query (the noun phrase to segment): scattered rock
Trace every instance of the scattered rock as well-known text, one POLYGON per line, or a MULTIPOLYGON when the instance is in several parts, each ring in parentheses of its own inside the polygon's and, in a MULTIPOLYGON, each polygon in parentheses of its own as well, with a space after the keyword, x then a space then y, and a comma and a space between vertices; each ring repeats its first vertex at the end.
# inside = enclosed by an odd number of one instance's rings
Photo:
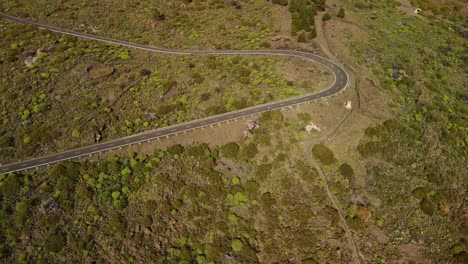
POLYGON ((48 51, 53 49, 53 45, 52 47, 48 47, 47 49, 43 49, 41 48, 37 49, 36 53, 32 52, 32 55, 27 57, 27 58, 25 61, 25 65, 30 68, 34 66, 33 65, 37 63, 38 59, 39 59, 48 55, 49 54, 44 51, 48 51))
POLYGON ((402 79, 402 78, 407 76, 406 72, 402 69, 400 65, 396 65, 393 67, 393 71, 390 76, 394 81, 402 79))
POLYGON ((258 121, 256 120, 250 120, 247 122, 247 126, 249 130, 253 130, 259 127, 258 121))
POLYGON ((247 138, 251 138, 253 135, 253 130, 259 128, 259 124, 257 120, 248 120, 247 122, 247 126, 248 130, 244 131, 243 132, 244 137, 247 138))
POLYGON ((316 125, 312 122, 310 124, 305 127, 306 132, 310 134, 311 131, 314 130, 318 132, 321 132, 321 129, 316 125))
POLYGON ((346 106, 345 104, 345 108, 348 110, 351 110, 352 108, 352 102, 351 101, 347 101, 346 106))
POLYGON ((249 131, 243 131, 243 134, 244 138, 249 138, 253 137, 253 134, 249 131))
POLYGON ((44 214, 49 214, 54 212, 59 209, 59 205, 55 199, 51 197, 51 198, 48 199, 42 202, 39 208, 39 211, 44 214))

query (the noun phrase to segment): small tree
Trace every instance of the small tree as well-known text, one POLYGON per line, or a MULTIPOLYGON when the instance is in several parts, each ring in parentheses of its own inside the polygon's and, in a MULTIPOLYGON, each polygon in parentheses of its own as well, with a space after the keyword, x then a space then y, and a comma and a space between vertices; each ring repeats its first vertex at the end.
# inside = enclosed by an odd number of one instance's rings
POLYGON ((322 144, 317 144, 313 146, 312 151, 313 156, 317 159, 323 164, 326 165, 330 165, 336 162, 337 161, 333 153, 329 148, 322 144))
POLYGON ((240 252, 242 250, 243 244, 241 240, 239 239, 236 239, 232 240, 231 244, 231 248, 236 252, 240 252))
POLYGON ((72 131, 72 137, 77 138, 81 136, 79 135, 81 135, 79 131, 75 129, 75 130, 72 131))
POLYGON ((316 38, 317 34, 315 27, 313 28, 312 28, 308 35, 309 40, 314 39, 316 38))
POLYGON ((344 8, 340 8, 340 9, 338 13, 338 17, 343 18, 345 17, 345 12, 344 8))
POLYGON ((302 43, 306 43, 307 41, 307 39, 304 33, 302 33, 298 35, 297 40, 298 42, 302 43))
POLYGON ((322 21, 327 21, 331 19, 331 18, 330 14, 326 13, 322 16, 322 21))

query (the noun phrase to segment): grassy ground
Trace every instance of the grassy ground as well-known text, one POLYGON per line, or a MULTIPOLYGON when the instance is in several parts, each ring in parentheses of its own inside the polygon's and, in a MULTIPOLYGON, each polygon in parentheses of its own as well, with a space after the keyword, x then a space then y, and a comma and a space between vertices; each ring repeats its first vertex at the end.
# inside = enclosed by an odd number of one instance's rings
MULTIPOLYGON (((352 151, 347 155, 353 167, 357 167, 365 161, 366 171, 357 177, 352 192, 341 192, 338 184, 336 191, 342 204, 347 204, 347 221, 358 236, 362 253, 368 262, 391 262, 402 261, 419 263, 466 262, 466 241, 463 234, 466 234, 465 197, 467 178, 466 161, 467 115, 465 90, 466 84, 466 60, 464 40, 457 29, 449 24, 442 24, 432 19, 398 13, 394 1, 358 1, 341 3, 347 11, 347 16, 342 23, 356 29, 342 32, 346 37, 357 61, 363 66, 370 68, 380 83, 374 82, 391 100, 389 107, 395 117, 380 125, 366 129, 365 136, 357 148, 359 155, 352 151)), ((331 181, 341 174, 340 170, 332 168, 329 172, 331 181)), ((328 26, 332 36, 341 33, 328 26)))
POLYGON ((152 129, 276 100, 326 87, 333 77, 320 68, 309 65, 296 59, 256 57, 214 57, 166 56, 137 51, 59 35, 25 26, 3 23, 1 34, 3 38, 0 69, 4 77, 1 84, 2 96, 1 116, 3 125, 0 141, 3 161, 33 156, 93 143, 93 134, 101 131, 105 139, 116 138, 152 129), (300 68, 292 68, 291 65, 304 65, 300 68))
POLYGON ((130 0, 116 1, 63 1, 59 0, 30 2, 32 1, 1 1, 0 9, 4 12, 68 28, 146 44, 175 48, 189 48, 246 49, 259 48, 263 41, 277 30, 273 19, 271 5, 266 1, 255 0, 251 1, 233 0, 234 1, 216 0, 204 1, 200 0, 188 1, 183 0, 165 1, 160 0, 148 2, 130 0))
POLYGON ((422 9, 424 15, 435 16, 455 23, 465 27, 468 25, 467 14, 468 16, 468 9, 466 6, 466 1, 456 0, 457 1, 441 0, 410 0, 411 5, 422 9))
POLYGON ((255 130, 253 138, 212 147, 205 144, 175 145, 163 150, 156 149, 152 153, 108 156, 103 159, 61 163, 48 170, 42 169, 31 174, 11 174, 0 179, 3 198, 0 219, 2 246, 0 257, 5 261, 61 262, 79 261, 179 263, 234 262, 331 262, 350 261, 350 256, 336 211, 328 200, 316 171, 311 169, 296 138, 304 137, 303 127, 310 121, 310 114, 303 113, 286 119, 279 111, 263 114, 258 120, 263 126, 255 130))

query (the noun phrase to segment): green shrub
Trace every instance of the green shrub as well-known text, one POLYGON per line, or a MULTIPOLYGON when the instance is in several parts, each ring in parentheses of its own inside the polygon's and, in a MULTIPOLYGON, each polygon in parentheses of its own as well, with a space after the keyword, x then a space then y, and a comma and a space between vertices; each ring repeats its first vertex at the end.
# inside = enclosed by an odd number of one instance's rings
POLYGON ((317 36, 317 32, 315 27, 313 27, 309 33, 308 35, 308 39, 311 40, 316 38, 317 36))
POLYGON ((259 189, 259 184, 257 182, 253 180, 248 180, 244 185, 245 190, 249 193, 251 194, 255 194, 259 189))
POLYGON ((339 168, 339 172, 340 172, 342 176, 348 179, 352 179, 354 175, 354 171, 352 167, 348 164, 347 163, 343 163, 339 168))
POLYGON ((231 244, 231 248, 236 252, 240 252, 241 251, 243 246, 243 242, 239 239, 236 239, 232 240, 231 244))
POLYGON ((4 198, 8 199, 12 198, 16 195, 17 195, 21 188, 22 183, 19 178, 16 174, 13 173, 8 175, 5 179, 3 179, 2 183, 0 186, 0 191, 4 198))
POLYGON ((424 187, 419 187, 415 189, 412 192, 413 197, 419 200, 423 199, 425 196, 426 195, 426 191, 424 187))
POLYGON ((175 155, 179 155, 183 153, 184 152, 184 148, 183 146, 179 144, 176 144, 172 146, 168 148, 167 147, 167 152, 173 156, 175 155))
POLYGON ((81 136, 81 133, 77 130, 76 129, 72 131, 72 137, 77 138, 81 136))
POLYGON ((340 8, 337 16, 341 18, 344 18, 345 16, 345 12, 344 8, 340 8))
POLYGON ((20 214, 25 215, 31 207, 32 205, 30 200, 23 200, 19 202, 18 202, 15 207, 16 212, 20 214))
POLYGON ((288 0, 272 0, 272 3, 275 4, 281 5, 283 6, 287 6, 288 4, 288 0))
POLYGON ((302 33, 297 36, 297 41, 300 43, 306 43, 307 41, 307 39, 304 33, 302 33))
POLYGON ((426 214, 429 215, 433 215, 435 211, 436 207, 435 204, 428 199, 427 198, 423 198, 419 205, 421 210, 426 214))
POLYGON ((220 150, 221 154, 225 157, 231 159, 232 159, 236 158, 239 152, 239 148, 240 149, 238 144, 234 142, 229 142, 221 147, 220 150))
POLYGON ((260 47, 263 48, 271 48, 271 44, 268 42, 262 42, 261 44, 260 42, 260 47))
POLYGON ((329 148, 322 144, 317 144, 313 146, 312 151, 313 156, 317 159, 323 164, 326 165, 330 165, 336 162, 338 162, 337 161, 333 153, 329 148))
POLYGON ((108 223, 110 230, 114 232, 120 233, 124 233, 126 230, 126 225, 125 221, 122 217, 118 215, 111 216, 108 223))
POLYGON ((30 115, 31 117, 31 113, 30 110, 27 109, 23 111, 21 118, 22 120, 26 120, 29 119, 30 115))
POLYGON ((304 30, 308 32, 314 24, 314 18, 316 14, 316 4, 310 5, 309 1, 303 0, 291 0, 289 6, 289 10, 292 15, 292 33, 294 34, 300 30, 304 30))
POLYGON ((257 144, 251 142, 242 149, 242 153, 244 158, 250 160, 254 158, 258 153, 258 151, 257 144))
POLYGON ((327 21, 331 19, 331 17, 329 13, 325 13, 322 17, 322 21, 327 21))

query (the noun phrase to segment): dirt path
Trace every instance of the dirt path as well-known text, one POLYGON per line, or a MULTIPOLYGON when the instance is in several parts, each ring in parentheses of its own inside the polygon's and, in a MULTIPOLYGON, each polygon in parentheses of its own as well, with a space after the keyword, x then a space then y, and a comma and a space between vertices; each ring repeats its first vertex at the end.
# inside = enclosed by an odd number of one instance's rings
POLYGON ((305 153, 310 163, 318 172, 320 179, 324 182, 324 186, 328 197, 337 211, 342 224, 341 226, 345 232, 347 240, 349 244, 352 249, 353 255, 353 263, 363 263, 361 259, 360 253, 358 248, 356 245, 353 234, 347 224, 346 220, 344 216, 345 214, 341 204, 337 198, 332 194, 329 188, 328 182, 320 166, 317 162, 313 157, 312 152, 312 146, 308 146, 305 148, 309 150, 305 153))
MULTIPOLYGON (((325 30, 324 23, 320 17, 321 16, 317 16, 317 19, 315 19, 316 32, 317 32, 316 42, 325 55, 331 59, 336 61, 340 61, 336 56, 330 49, 329 47, 330 47, 326 34, 325 30)), ((354 88, 356 92, 358 100, 358 109, 361 107, 362 103, 361 95, 358 86, 359 82, 355 76, 356 70, 352 65, 346 65, 346 67, 350 70, 352 74, 350 76, 350 83, 354 88)))
POLYGON ((317 34, 316 41, 320 48, 325 54, 328 57, 336 61, 339 61, 331 51, 330 52, 328 41, 325 35, 324 28, 324 24, 322 20, 318 18, 315 21, 316 30, 317 34))
MULTIPOLYGON (((336 126, 325 135, 319 138, 305 146, 305 154, 310 163, 318 172, 320 178, 323 182, 328 197, 337 211, 341 222, 341 226, 345 232, 348 244, 352 251, 353 263, 363 263, 362 257, 354 238, 353 234, 348 225, 345 218, 345 214, 342 206, 340 202, 330 191, 327 179, 320 166, 317 161, 313 158, 312 151, 312 146, 317 143, 334 136, 335 133, 344 122, 351 116, 355 109, 350 110, 336 126)), ((324 22, 320 19, 316 19, 315 23, 317 32, 316 42, 325 55, 331 59, 338 61, 340 61, 330 49, 330 45, 325 31, 324 22)), ((358 87, 358 81, 354 74, 357 71, 350 65, 345 65, 352 70, 354 76, 351 76, 351 84, 354 86, 358 100, 358 110, 361 106, 361 96, 358 87)))

